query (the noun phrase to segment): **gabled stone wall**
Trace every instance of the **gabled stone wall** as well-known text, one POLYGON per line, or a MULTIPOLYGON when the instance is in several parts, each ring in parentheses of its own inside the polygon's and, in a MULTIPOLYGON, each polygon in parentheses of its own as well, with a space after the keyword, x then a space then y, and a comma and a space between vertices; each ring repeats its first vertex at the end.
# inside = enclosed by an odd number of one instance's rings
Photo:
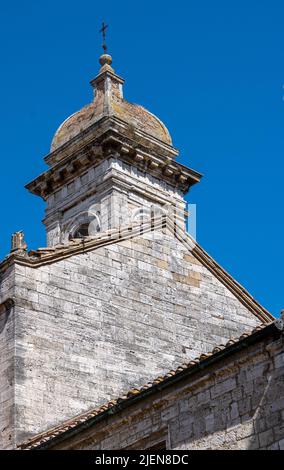
POLYGON ((138 386, 175 366, 239 335, 260 323, 257 317, 241 304, 239 300, 196 259, 181 242, 164 229, 108 245, 87 253, 73 256, 65 260, 36 268, 16 265, 15 289, 17 324, 16 338, 17 350, 17 372, 20 379, 16 384, 17 420, 17 442, 22 442, 28 437, 51 427, 82 412, 101 404, 134 386, 138 386))

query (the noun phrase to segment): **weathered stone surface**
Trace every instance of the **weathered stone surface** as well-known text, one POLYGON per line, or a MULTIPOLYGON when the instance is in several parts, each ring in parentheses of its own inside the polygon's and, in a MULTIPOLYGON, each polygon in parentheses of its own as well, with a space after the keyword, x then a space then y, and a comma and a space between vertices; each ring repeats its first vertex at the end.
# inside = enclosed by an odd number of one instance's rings
POLYGON ((47 198, 46 217, 44 221, 47 231, 47 241, 49 246, 68 242, 69 237, 81 223, 95 221, 94 229, 98 228, 102 231, 129 224, 135 220, 146 220, 150 218, 152 210, 157 217, 170 211, 180 212, 183 226, 185 203, 182 192, 177 188, 158 178, 137 169, 134 165, 124 163, 115 155, 110 157, 89 170, 81 176, 74 175, 74 182, 64 185, 53 194, 47 198))
MULTIPOLYGON (((1 265, 0 294, 0 432, 0 447, 12 447, 33 435, 121 394, 125 390, 139 386, 185 361, 193 358, 271 318, 270 314, 261 307, 192 240, 185 233, 185 192, 202 178, 199 173, 175 161, 178 152, 172 145, 168 132, 160 121, 140 107, 131 105, 123 100, 121 87, 123 82, 113 71, 103 67, 93 83, 97 88, 94 103, 61 126, 53 143, 52 153, 44 159, 50 168, 27 186, 31 192, 42 197, 47 203, 45 221, 48 247, 27 253, 25 243, 19 233, 14 241, 13 252, 1 265), (153 222, 154 217, 164 218, 172 215, 172 230, 165 224, 156 229, 153 222), (73 239, 88 235, 99 235, 86 250, 86 238, 78 242, 73 239), (121 234, 132 229, 139 220, 131 240, 121 234), (143 234, 142 224, 148 220, 149 232, 143 234), (122 241, 110 237, 117 230, 122 241)), ((203 433, 215 433, 217 441, 222 441, 222 426, 230 420, 233 431, 226 436, 225 446, 234 446, 239 437, 245 447, 254 429, 246 425, 252 409, 258 405, 265 382, 263 375, 270 373, 268 353, 258 368, 253 361, 249 370, 219 370, 212 385, 209 379, 203 378, 203 389, 199 396, 196 382, 194 395, 163 412, 161 429, 159 414, 132 423, 134 436, 147 442, 147 435, 155 430, 157 439, 167 435, 168 421, 173 424, 171 440, 185 447, 193 436, 195 447, 205 446, 203 433), (250 394, 257 388, 255 394, 243 397, 236 374, 250 394), (205 405, 210 401, 219 406, 219 413, 205 405), (191 419, 196 410, 200 410, 200 419, 191 419)), ((283 409, 278 387, 270 391, 274 397, 269 429, 266 421, 259 420, 259 436, 253 445, 273 446, 270 429, 273 425, 273 437, 283 438, 278 415, 283 409)), ((275 358, 275 373, 281 389, 282 356, 275 358)), ((125 445, 131 445, 132 437, 120 429, 125 445)), ((108 435, 105 446, 113 445, 108 435)))
POLYGON ((11 299, 13 296, 14 274, 14 270, 10 269, 6 273, 5 279, 1 282, 0 289, 0 448, 12 448, 15 442, 14 427, 14 399, 15 387, 14 372, 15 350, 15 311, 13 303, 11 299))
POLYGON ((273 450, 284 449, 284 425, 275 426, 276 422, 281 422, 284 411, 284 403, 273 419, 270 411, 273 398, 280 401, 284 394, 284 383, 281 377, 275 374, 276 369, 273 364, 274 354, 281 353, 284 347, 283 335, 279 340, 267 339, 249 347, 250 353, 246 349, 228 356, 223 363, 223 381, 218 373, 220 364, 216 363, 197 373, 197 377, 185 377, 179 382, 135 403, 90 427, 87 431, 82 431, 59 444, 55 444, 50 448, 79 449, 146 449, 164 441, 167 449, 182 450, 228 449, 235 450, 245 450, 262 449, 273 450), (254 379, 252 390, 247 377, 244 381, 240 376, 238 365, 242 362, 245 369, 253 371, 261 366, 264 360, 263 351, 272 341, 277 348, 269 358, 271 368, 264 368, 264 380, 261 388, 254 379), (241 403, 247 400, 248 394, 251 399, 247 404, 249 411, 244 420, 240 415, 241 403), (236 369, 234 390, 230 386, 232 369, 236 369), (239 395, 239 402, 233 401, 235 395, 239 395), (213 391, 217 389, 221 392, 216 396, 213 391))
POLYGON ((52 141, 51 150, 55 150, 62 145, 67 142, 104 116, 115 116, 118 118, 122 118, 125 122, 129 122, 135 128, 154 137, 169 145, 173 144, 169 132, 164 124, 158 118, 141 106, 126 101, 123 97, 123 86, 124 80, 115 74, 111 66, 107 63, 100 71, 99 75, 91 82, 94 87, 94 101, 72 115, 61 124, 52 141))
MULTIPOLYGON (((17 369, 19 380, 17 384, 17 402, 19 409, 17 427, 17 438, 18 442, 33 434, 45 430, 62 421, 118 395, 123 391, 142 384, 188 359, 213 349, 216 344, 224 343, 259 324, 259 320, 251 313, 203 266, 198 263, 193 263, 187 249, 170 234, 161 232, 150 232, 134 239, 120 242, 35 269, 16 265, 15 286, 17 325, 16 341, 17 369), (198 286, 183 282, 183 277, 198 281, 198 286), (222 312, 222 320, 215 321, 215 312, 222 312)), ((227 387, 230 392, 235 385, 233 377, 218 390, 218 385, 212 390, 213 398, 222 394, 222 387, 227 387)))

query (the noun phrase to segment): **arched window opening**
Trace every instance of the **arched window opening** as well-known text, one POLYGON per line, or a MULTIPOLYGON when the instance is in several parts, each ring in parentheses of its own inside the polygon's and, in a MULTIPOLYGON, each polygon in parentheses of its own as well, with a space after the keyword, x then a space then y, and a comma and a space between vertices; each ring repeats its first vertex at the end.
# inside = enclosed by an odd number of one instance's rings
POLYGON ((151 212, 149 208, 137 208, 139 209, 135 209, 132 214, 132 218, 133 222, 144 222, 150 219, 151 217, 151 212))
POLYGON ((85 224, 81 224, 75 231, 72 237, 70 238, 83 238, 89 236, 89 223, 83 223, 85 224))
POLYGON ((95 213, 86 212, 81 214, 74 219, 67 229, 69 233, 69 240, 75 239, 79 239, 87 237, 94 237, 97 233, 101 231, 100 213, 95 214, 95 213))

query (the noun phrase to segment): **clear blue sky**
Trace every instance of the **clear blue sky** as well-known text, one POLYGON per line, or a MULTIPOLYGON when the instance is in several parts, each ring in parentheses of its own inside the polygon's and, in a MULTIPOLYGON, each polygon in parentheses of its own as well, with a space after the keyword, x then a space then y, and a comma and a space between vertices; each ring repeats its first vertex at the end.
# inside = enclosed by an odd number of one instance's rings
POLYGON ((45 233, 41 220, 44 215, 44 202, 24 190, 24 185, 45 169, 43 158, 48 152, 52 137, 58 125, 69 115, 89 102, 93 95, 88 81, 98 72, 98 57, 101 52, 101 39, 98 33, 102 19, 110 25, 108 42, 116 71, 126 79, 125 98, 143 105, 156 114, 166 123, 181 154, 179 161, 203 173, 205 178, 189 194, 189 201, 197 204, 198 242, 258 300, 275 315, 284 307, 283 282, 284 253, 283 244, 284 225, 283 221, 284 81, 284 0, 192 1, 95 1, 51 0, 47 2, 15 0, 1 4, 0 32, 1 62, 0 88, 1 98, 1 230, 0 257, 9 251, 11 233, 20 229, 25 231, 29 247, 45 246, 45 233))

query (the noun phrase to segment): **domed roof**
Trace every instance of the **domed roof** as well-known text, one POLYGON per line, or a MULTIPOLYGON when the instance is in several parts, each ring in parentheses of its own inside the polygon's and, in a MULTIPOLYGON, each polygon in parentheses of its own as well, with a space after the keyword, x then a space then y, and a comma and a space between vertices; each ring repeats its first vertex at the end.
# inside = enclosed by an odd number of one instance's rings
POLYGON ((124 82, 120 77, 115 74, 111 66, 112 61, 111 56, 105 54, 99 59, 102 67, 99 74, 91 83, 95 90, 95 94, 94 101, 69 117, 63 122, 56 132, 52 141, 51 147, 51 151, 54 151, 104 116, 115 116, 130 124, 136 128, 169 145, 172 145, 172 139, 165 125, 154 115, 138 104, 133 104, 123 99, 122 92, 122 86, 124 82))

